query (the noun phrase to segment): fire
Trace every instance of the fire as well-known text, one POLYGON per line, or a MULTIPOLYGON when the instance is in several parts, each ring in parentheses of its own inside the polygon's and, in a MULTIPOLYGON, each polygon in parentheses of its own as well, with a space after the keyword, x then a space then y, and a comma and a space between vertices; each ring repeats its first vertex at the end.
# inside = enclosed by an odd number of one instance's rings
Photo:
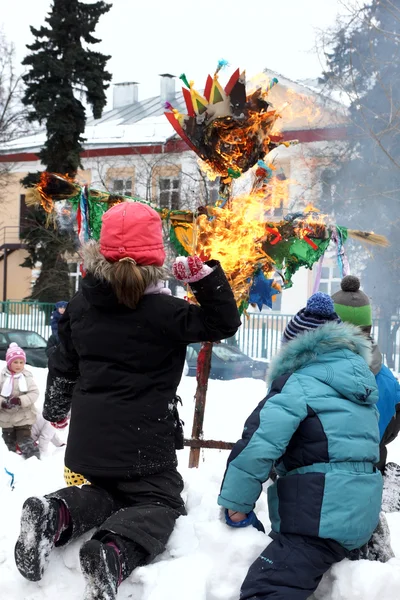
POLYGON ((54 206, 54 201, 67 199, 76 195, 79 190, 79 186, 74 180, 67 175, 62 175, 54 173, 42 172, 41 175, 39 184, 36 185, 36 190, 40 198, 40 203, 45 211, 49 214, 53 212, 54 206))
MULTIPOLYGON (((208 214, 198 217, 196 227, 197 231, 195 252, 204 258, 212 257, 220 262, 229 280, 239 307, 248 300, 249 292, 254 274, 256 268, 261 269, 267 278, 271 278, 275 271, 273 261, 263 248, 263 242, 268 238, 272 243, 281 236, 276 228, 268 226, 269 214, 271 207, 270 201, 265 196, 264 190, 234 198, 231 205, 224 208, 209 207, 208 214)), ((269 185, 273 188, 273 182, 269 185)))
POLYGON ((233 119, 228 118, 214 120, 212 128, 212 135, 214 139, 214 156, 209 160, 212 170, 222 176, 234 178, 248 170, 249 165, 253 165, 260 159, 270 152, 272 146, 277 142, 281 141, 282 136, 276 134, 273 141, 269 134, 279 115, 276 111, 270 110, 266 112, 257 112, 249 111, 248 117, 245 122, 239 126, 233 119))

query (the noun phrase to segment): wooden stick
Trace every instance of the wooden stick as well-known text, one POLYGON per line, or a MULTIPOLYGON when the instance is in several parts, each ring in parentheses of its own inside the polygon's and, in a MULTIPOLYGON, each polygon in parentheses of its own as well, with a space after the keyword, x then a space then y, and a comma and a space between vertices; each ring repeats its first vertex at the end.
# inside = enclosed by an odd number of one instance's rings
POLYGON ((232 442, 228 442, 212 440, 194 439, 184 439, 184 445, 193 448, 201 448, 214 449, 231 450, 235 444, 232 442))
MULTIPOLYGON (((195 409, 192 430, 192 442, 201 441, 203 433, 203 426, 209 375, 210 374, 212 353, 213 344, 210 342, 203 342, 198 356, 196 377, 197 381, 197 387, 195 397, 195 409)), ((199 465, 200 451, 201 445, 196 447, 192 443, 189 458, 189 468, 197 468, 199 465)))

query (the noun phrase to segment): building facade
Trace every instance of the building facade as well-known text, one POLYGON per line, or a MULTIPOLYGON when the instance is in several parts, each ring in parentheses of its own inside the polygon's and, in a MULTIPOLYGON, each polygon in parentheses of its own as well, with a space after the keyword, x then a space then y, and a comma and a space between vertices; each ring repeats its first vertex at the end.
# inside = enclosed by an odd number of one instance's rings
MULTIPOLYGON (((120 194, 133 195, 170 209, 187 208, 192 209, 214 202, 218 195, 218 183, 209 181, 193 152, 176 135, 163 113, 166 100, 185 113, 182 93, 175 90, 175 78, 169 74, 160 75, 160 95, 144 100, 139 100, 139 85, 133 82, 114 85, 113 107, 97 120, 87 120, 85 150, 82 155, 82 170, 78 174, 78 182, 120 194)), ((317 207, 322 190, 320 174, 335 154, 346 135, 344 112, 341 107, 325 100, 313 89, 278 76, 280 83, 270 91, 271 103, 281 113, 280 127, 287 140, 298 139, 300 143, 295 146, 278 148, 267 157, 287 181, 287 193, 275 205, 274 216, 278 217, 311 204, 317 207)), ((45 131, 38 131, 0 148, 0 162, 9 167, 8 185, 0 192, 1 209, 0 228, 4 239, 17 236, 25 215, 24 191, 19 182, 28 173, 42 170, 37 154, 45 139, 45 131)), ((6 262, 1 254, 1 240, 0 236, 0 287, 3 291, 3 299, 22 299, 29 295, 35 272, 19 266, 23 261, 27 251, 22 247, 9 249, 6 262), (4 272, 5 262, 7 266, 6 279, 4 272)), ((303 306, 313 287, 312 273, 302 270, 294 277, 294 287, 284 292, 273 309, 291 313, 303 306)), ((80 272, 77 259, 71 258, 70 266, 71 282, 71 293, 78 289, 80 272)), ((234 191, 239 194, 249 186, 250 176, 240 178, 234 191)), ((328 264, 320 285, 330 284, 335 275, 328 264)), ((266 73, 266 77, 274 77, 274 73, 266 73)))

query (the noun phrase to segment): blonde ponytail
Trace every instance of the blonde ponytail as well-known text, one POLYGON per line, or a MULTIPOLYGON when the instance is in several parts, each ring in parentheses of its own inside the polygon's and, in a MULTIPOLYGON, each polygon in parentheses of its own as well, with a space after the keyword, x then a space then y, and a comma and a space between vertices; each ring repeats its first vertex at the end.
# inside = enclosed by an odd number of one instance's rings
POLYGON ((137 265, 135 261, 127 257, 115 262, 108 262, 100 252, 98 243, 92 241, 82 246, 82 256, 84 260, 85 269, 96 277, 109 282, 117 298, 119 303, 124 305, 132 309, 135 309, 149 286, 156 285, 159 281, 167 278, 167 272, 165 268, 161 267, 137 265))

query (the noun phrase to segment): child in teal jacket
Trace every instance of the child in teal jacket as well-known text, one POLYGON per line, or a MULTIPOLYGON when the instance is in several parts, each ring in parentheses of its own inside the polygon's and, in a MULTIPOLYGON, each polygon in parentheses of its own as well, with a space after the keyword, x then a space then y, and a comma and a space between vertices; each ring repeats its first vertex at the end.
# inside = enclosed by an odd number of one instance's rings
POLYGON ((371 356, 371 343, 357 327, 340 322, 329 296, 319 293, 310 298, 306 307, 289 322, 284 337, 286 342, 268 370, 271 384, 268 394, 246 421, 242 437, 235 446, 230 455, 218 502, 225 510, 227 524, 234 527, 252 525, 261 528, 253 509, 274 464, 279 478, 268 490, 268 498, 273 540, 251 567, 242 587, 240 600, 305 600, 311 595, 330 566, 348 556, 351 550, 361 547, 368 541, 378 522, 382 495, 382 476, 375 466, 379 458, 379 436, 377 403, 378 395, 375 379, 368 366, 371 356))

